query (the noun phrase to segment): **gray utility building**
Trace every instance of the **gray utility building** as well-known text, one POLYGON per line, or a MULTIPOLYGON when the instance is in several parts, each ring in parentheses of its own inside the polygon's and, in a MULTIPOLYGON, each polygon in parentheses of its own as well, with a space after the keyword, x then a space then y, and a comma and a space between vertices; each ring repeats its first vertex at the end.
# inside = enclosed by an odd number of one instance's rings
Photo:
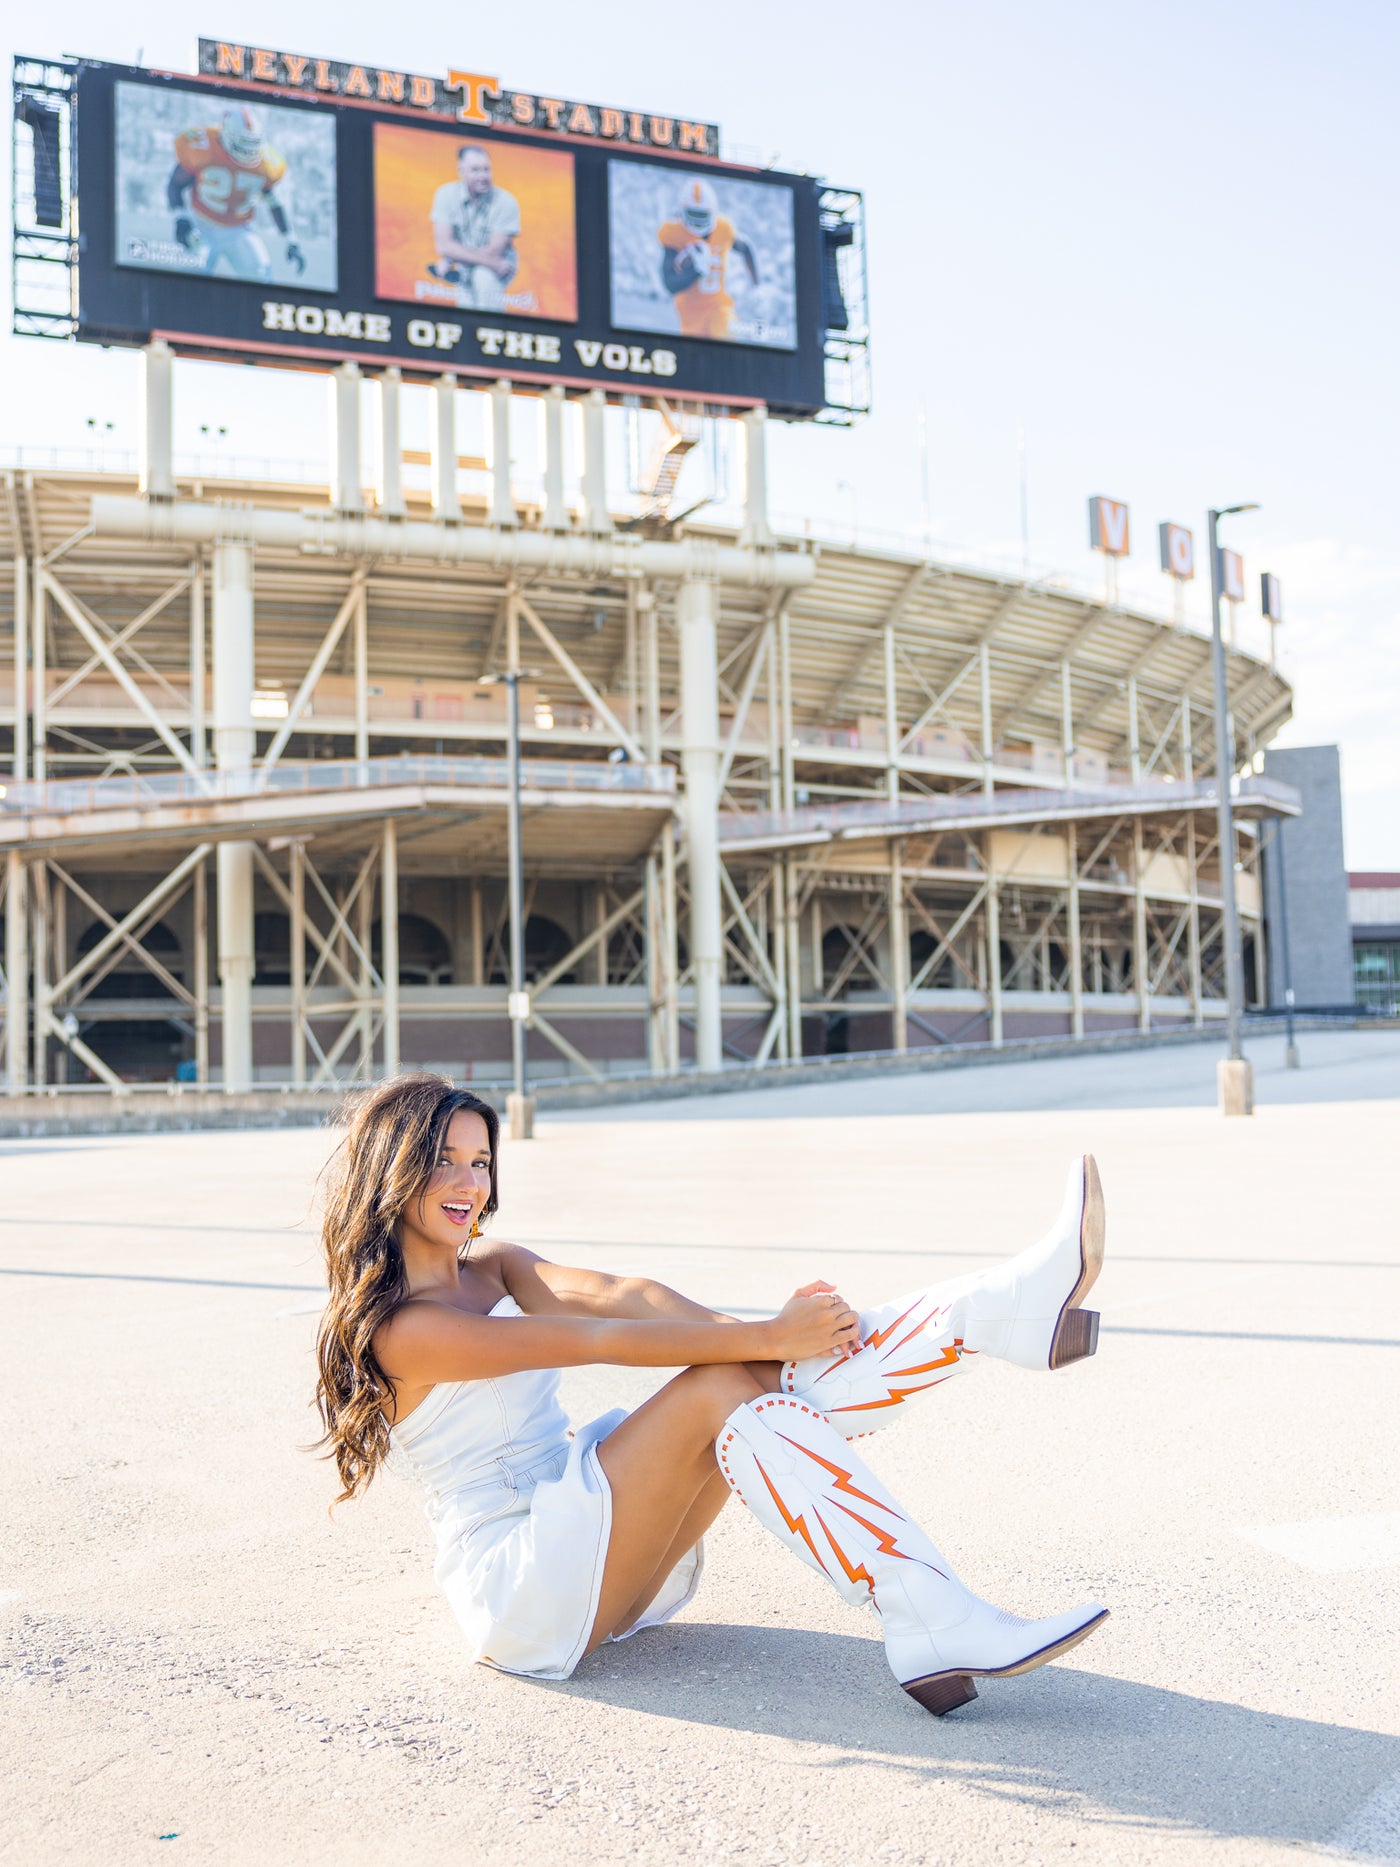
POLYGON ((1264 894, 1267 935, 1268 998, 1273 1006, 1285 1003, 1285 960, 1290 972, 1295 1004, 1300 1008, 1332 1008, 1353 1004, 1356 994, 1343 837, 1339 747, 1333 746, 1270 748, 1264 754, 1264 774, 1298 789, 1304 802, 1299 816, 1274 820, 1263 839, 1264 894))
POLYGON ((1349 907, 1358 1005, 1386 1016, 1400 1015, 1400 872, 1352 872, 1349 877, 1349 907))

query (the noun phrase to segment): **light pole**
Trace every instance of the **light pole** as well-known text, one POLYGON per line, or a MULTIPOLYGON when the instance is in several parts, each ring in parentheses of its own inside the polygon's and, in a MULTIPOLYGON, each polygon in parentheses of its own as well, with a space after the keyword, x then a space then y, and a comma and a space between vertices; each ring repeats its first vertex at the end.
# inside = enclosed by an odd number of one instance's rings
POLYGON ((1222 517, 1259 509, 1255 502, 1209 511, 1214 721, 1216 760, 1219 861, 1221 876, 1222 926, 1226 982, 1228 1055, 1218 1066, 1218 1098, 1222 1116, 1253 1114, 1252 1066, 1242 1053, 1243 969, 1240 924, 1235 884, 1235 841, 1231 787, 1234 767, 1233 737, 1230 724, 1225 651, 1221 627, 1223 583, 1218 524, 1222 517))
POLYGON ((508 1007, 512 1041, 512 1091, 508 1099, 508 1124, 512 1138, 531 1138, 533 1103, 526 1093, 526 1042, 528 1003, 524 973, 524 926, 520 776, 519 669, 512 669, 505 677, 508 699, 508 841, 509 953, 508 1007))
MULTIPOLYGON (((507 1127, 512 1140, 533 1137, 534 1099, 526 1093, 526 1036, 530 1013, 529 994, 525 983, 523 877, 521 818, 519 683, 525 672, 514 665, 505 674, 483 676, 480 684, 503 683, 507 689, 508 708, 507 788, 508 868, 508 1014, 511 1030, 512 1062, 512 1088, 507 1097, 507 1127)), ((512 664, 518 659, 512 651, 512 664)))
POLYGON ((1277 823, 1272 846, 1277 865, 1281 972, 1284 991, 1286 1030, 1285 1068, 1296 1069, 1300 1067, 1295 1038, 1294 1010, 1295 998, 1291 974, 1284 840, 1284 821, 1281 817, 1277 823))

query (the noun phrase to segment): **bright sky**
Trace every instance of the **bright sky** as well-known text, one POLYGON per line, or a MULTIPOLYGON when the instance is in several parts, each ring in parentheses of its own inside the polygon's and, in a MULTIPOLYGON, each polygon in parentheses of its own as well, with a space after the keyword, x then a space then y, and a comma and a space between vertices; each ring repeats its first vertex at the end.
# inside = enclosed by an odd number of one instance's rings
MULTIPOLYGON (((1342 0, 1328 9, 1276 0, 1180 0, 1172 9, 1069 0, 1060 5, 871 0, 863 6, 715 0, 703 9, 664 13, 555 0, 478 11, 461 31, 353 0, 328 15, 305 0, 243 0, 234 12, 199 17, 171 0, 147 0, 136 15, 90 0, 69 0, 53 26, 27 23, 20 50, 191 68, 197 32, 432 73, 451 66, 494 73, 511 86, 721 121, 728 145, 865 190, 868 204, 876 414, 855 432, 780 429, 772 449, 773 506, 879 532, 923 533, 999 564, 1021 562, 1020 437, 1024 433, 1031 564, 1101 587, 1099 564, 1087 551, 1085 499, 1100 492, 1131 503, 1134 551, 1120 593, 1164 611, 1171 601, 1156 565, 1156 522, 1170 517, 1202 534, 1205 507, 1257 500, 1263 510, 1231 522, 1251 596, 1242 644, 1263 650, 1257 573, 1280 574, 1286 615, 1279 657, 1298 694, 1285 743, 1342 743, 1350 867, 1400 869, 1400 545, 1397 535, 1394 191, 1400 130, 1392 96, 1400 17, 1384 0, 1342 0), (917 417, 926 414, 928 507, 917 417)), ((132 356, 1 338, 0 448, 83 444, 89 418, 113 423, 112 444, 133 446, 136 373, 132 356)), ((324 444, 324 393, 314 381, 210 366, 189 375, 176 444, 194 448, 198 421, 227 426, 233 453, 316 457, 324 444)), ((1204 620, 1203 577, 1192 589, 1192 619, 1204 620)))

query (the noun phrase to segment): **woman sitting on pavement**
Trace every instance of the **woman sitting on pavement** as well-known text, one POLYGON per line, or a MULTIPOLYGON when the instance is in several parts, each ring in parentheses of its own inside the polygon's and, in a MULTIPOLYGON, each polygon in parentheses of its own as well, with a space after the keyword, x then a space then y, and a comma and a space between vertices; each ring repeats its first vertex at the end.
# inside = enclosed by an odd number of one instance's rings
POLYGON ((669 1619, 692 1598, 702 1567, 702 1535, 731 1495, 851 1603, 875 1606, 895 1681, 936 1716, 976 1697, 975 1677, 1026 1673, 1075 1646, 1107 1615, 1094 1603, 1042 1620, 1021 1620, 979 1600, 851 1447, 980 1355, 1051 1370, 1095 1352, 1098 1316, 1080 1306, 1102 1262, 1103 1201, 1092 1157, 1075 1161, 1059 1218, 1041 1242, 994 1270, 944 1281, 860 1315, 826 1282, 803 1285, 772 1319, 747 1323, 706 1308, 651 1280, 564 1267, 481 1234, 498 1203, 498 1117, 488 1103, 432 1074, 396 1077, 361 1099, 336 1160, 322 1229, 330 1294, 320 1331, 318 1402, 346 1499, 360 1493, 387 1460, 422 1482, 437 1545, 435 1573, 477 1661, 515 1673, 560 1680, 598 1647, 669 1619), (559 1369, 589 1364, 684 1369, 630 1414, 620 1408, 572 1432, 558 1399, 559 1369))

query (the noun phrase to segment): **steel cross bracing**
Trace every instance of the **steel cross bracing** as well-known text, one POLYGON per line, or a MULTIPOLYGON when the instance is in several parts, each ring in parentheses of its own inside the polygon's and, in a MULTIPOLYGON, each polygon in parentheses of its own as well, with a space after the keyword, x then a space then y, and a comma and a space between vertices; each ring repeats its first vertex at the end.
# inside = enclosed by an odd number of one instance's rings
MULTIPOLYGON (((304 529, 313 551, 286 544, 325 488, 194 484, 170 462, 169 492, 131 515, 130 483, 115 475, 12 472, 0 486, 8 543, 0 585, 26 680, 0 684, 12 752, 0 837, 7 846, 5 966, 10 1086, 150 1074, 155 1032, 196 1080, 218 1079, 222 1046, 217 850, 247 848, 251 1060, 256 1081, 350 1081, 416 1058, 491 1079, 504 1055, 504 914, 501 690, 477 685, 518 638, 533 670, 522 679, 532 1070, 549 1076, 683 1068, 708 1032, 725 1062, 763 1063, 838 1044, 862 1048, 1214 1018, 1220 1006, 1220 867, 1209 806, 1214 779, 1201 637, 1054 589, 894 555, 824 549, 791 588, 723 579, 773 551, 690 526, 686 553, 641 559, 630 539, 514 549, 549 516, 515 503, 514 531, 459 489, 457 517, 403 490, 413 536, 441 541, 433 561, 385 553, 383 528, 339 524, 334 503, 304 529), (250 620, 249 695, 232 711, 218 649, 231 595, 250 620), (714 716, 685 705, 683 661, 709 653, 714 716), (258 523, 204 522, 240 506, 281 515, 262 543, 258 523), (696 892, 696 859, 709 834, 711 883, 696 892), (92 516, 117 504, 121 525, 93 532, 92 516), (167 896, 128 918, 187 861, 167 896)), ((1288 690, 1275 672, 1236 652, 1230 676, 1242 760, 1287 710, 1288 690)), ((1258 972, 1257 836, 1245 821, 1232 865, 1258 972)), ((1290 807, 1281 794, 1243 787, 1261 813, 1290 807)))

